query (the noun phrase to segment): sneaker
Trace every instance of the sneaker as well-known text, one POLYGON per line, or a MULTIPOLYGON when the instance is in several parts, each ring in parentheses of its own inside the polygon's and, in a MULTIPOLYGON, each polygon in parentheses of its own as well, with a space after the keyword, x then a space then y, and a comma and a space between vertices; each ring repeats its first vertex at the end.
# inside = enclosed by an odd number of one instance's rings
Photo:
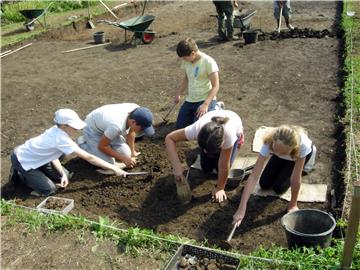
POLYGON ((287 26, 289 30, 294 30, 295 29, 294 26, 293 26, 290 24, 287 25, 287 26))
POLYGON ((219 42, 225 42, 229 40, 225 37, 218 37, 217 40, 219 42))
POLYGON ((76 139, 76 143, 79 145, 84 144, 86 142, 83 136, 80 136, 76 139))
POLYGON ((43 195, 34 190, 29 194, 33 196, 39 197, 43 196, 43 195))
POLYGON ((217 105, 221 110, 224 110, 225 109, 225 105, 223 101, 219 101, 218 100, 217 105))
POLYGON ((234 41, 239 40, 239 37, 237 36, 231 36, 233 37, 228 37, 227 40, 230 41, 234 41))

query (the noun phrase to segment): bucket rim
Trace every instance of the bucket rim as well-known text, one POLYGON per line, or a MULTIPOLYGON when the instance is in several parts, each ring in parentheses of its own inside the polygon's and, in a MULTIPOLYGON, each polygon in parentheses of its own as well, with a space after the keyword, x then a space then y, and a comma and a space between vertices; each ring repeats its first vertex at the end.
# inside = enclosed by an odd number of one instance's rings
POLYGON ((299 236, 310 237, 314 237, 325 236, 333 232, 336 226, 336 222, 333 216, 330 214, 324 211, 317 209, 313 209, 310 208, 306 209, 299 209, 295 211, 290 212, 284 215, 281 219, 281 224, 283 228, 287 231, 295 234, 299 236), (324 232, 316 234, 308 234, 299 232, 288 227, 284 224, 284 221, 287 216, 300 212, 307 212, 309 211, 318 212, 326 215, 327 216, 332 220, 333 224, 331 227, 331 228, 324 232))

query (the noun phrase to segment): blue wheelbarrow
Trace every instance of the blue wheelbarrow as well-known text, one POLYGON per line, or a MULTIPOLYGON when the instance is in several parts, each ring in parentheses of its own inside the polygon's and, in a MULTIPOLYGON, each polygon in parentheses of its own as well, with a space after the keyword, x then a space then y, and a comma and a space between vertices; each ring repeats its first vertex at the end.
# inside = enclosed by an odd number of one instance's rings
POLYGON ((52 2, 44 9, 36 9, 20 10, 19 12, 26 18, 26 22, 24 24, 27 30, 30 31, 34 30, 35 26, 35 21, 38 21, 39 23, 42 27, 46 27, 46 13, 48 13, 48 11, 53 2, 52 2), (39 18, 43 16, 44 18, 44 23, 43 25, 39 19, 39 18))
POLYGON ((136 46, 137 40, 141 40, 144 44, 149 44, 154 40, 156 32, 153 31, 148 28, 155 19, 155 16, 149 15, 140 15, 142 16, 137 16, 122 22, 113 22, 106 20, 100 20, 97 22, 101 22, 121 28, 125 30, 125 42, 127 42, 127 31, 133 32, 133 36, 130 40, 130 42, 134 41, 136 46))

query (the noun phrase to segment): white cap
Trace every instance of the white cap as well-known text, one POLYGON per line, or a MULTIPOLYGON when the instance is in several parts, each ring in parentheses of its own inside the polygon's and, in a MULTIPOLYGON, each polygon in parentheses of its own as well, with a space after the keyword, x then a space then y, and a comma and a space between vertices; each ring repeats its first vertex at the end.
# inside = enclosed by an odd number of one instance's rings
POLYGON ((70 109, 60 109, 55 112, 54 122, 57 124, 65 124, 70 126, 75 129, 79 130, 85 127, 86 125, 86 123, 79 118, 78 114, 74 111, 70 109))

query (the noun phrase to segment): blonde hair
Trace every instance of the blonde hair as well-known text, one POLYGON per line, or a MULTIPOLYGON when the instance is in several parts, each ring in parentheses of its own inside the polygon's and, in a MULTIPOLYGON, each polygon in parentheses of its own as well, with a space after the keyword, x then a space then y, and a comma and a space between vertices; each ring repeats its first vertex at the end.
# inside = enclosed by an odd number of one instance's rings
POLYGON ((279 142, 286 146, 290 147, 292 149, 290 153, 291 158, 297 158, 299 157, 300 149, 300 136, 301 132, 306 134, 306 132, 302 127, 298 126, 285 125, 281 125, 268 133, 264 138, 264 144, 268 144, 271 150, 273 151, 273 143, 275 142, 279 142))

